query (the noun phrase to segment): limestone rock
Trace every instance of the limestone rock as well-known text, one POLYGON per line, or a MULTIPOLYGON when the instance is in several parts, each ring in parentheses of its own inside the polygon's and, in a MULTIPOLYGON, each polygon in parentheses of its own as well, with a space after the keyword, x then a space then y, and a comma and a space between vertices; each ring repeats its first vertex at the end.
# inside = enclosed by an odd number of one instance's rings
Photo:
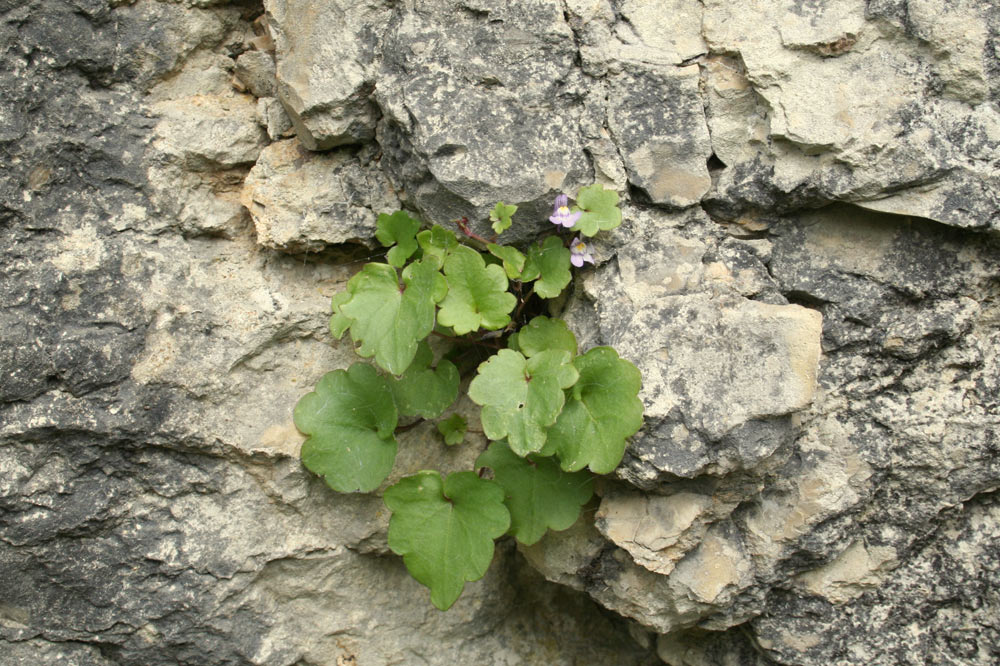
POLYGON ((648 483, 662 473, 691 477, 711 466, 724 470, 756 463, 770 455, 791 433, 786 415, 809 406, 814 396, 820 349, 821 317, 817 312, 794 305, 768 304, 741 298, 734 293, 733 271, 723 262, 708 262, 706 244, 663 229, 644 233, 619 249, 616 266, 604 266, 583 282, 584 294, 602 304, 598 314, 602 333, 592 344, 611 344, 638 366, 644 378, 641 396, 646 404, 646 425, 630 452, 637 458, 626 466, 632 482, 648 483))
POLYGON ((273 141, 288 137, 294 134, 293 126, 286 112, 278 99, 273 97, 263 97, 257 100, 257 116, 260 123, 266 130, 269 138, 273 141))
POLYGON ((517 224, 508 234, 511 239, 526 238, 547 225, 555 193, 569 192, 586 183, 587 162, 577 128, 582 109, 576 98, 583 92, 573 71, 575 49, 559 3, 547 1, 539 3, 519 3, 479 12, 464 11, 459 5, 442 4, 426 12, 404 11, 386 37, 384 61, 376 96, 386 117, 380 136, 388 170, 410 203, 428 219, 441 224, 465 216, 479 233, 488 234, 487 212, 499 201, 518 205, 517 224), (545 59, 524 59, 525 49, 547 53, 545 59))
MULTIPOLYGON (((13 664, 487 664, 860 665, 920 661, 992 666, 998 653, 1000 357, 998 130, 1000 12, 992 0, 896 0, 742 3, 708 0, 359 3, 267 0, 267 19, 248 4, 32 0, 3 5, 0 28, 0 585, 0 654, 13 664), (578 271, 561 307, 583 348, 612 343, 642 368, 646 423, 576 525, 524 549, 501 540, 492 569, 447 613, 438 613, 385 544, 388 516, 376 494, 334 494, 301 467, 290 407, 325 373, 357 359, 349 342, 328 339, 329 301, 368 257, 374 214, 406 205, 435 223, 466 216, 486 234, 486 211, 499 200, 520 205, 510 237, 525 244, 547 230, 552 196, 592 182, 613 186, 622 197, 623 225, 593 240, 599 265, 578 271), (266 20, 276 41, 278 96, 255 99, 232 88, 239 64, 267 73, 266 57, 246 51, 266 20)), ((483 441, 448 449, 425 422, 403 433, 395 477, 419 469, 468 467, 483 441)), ((455 407, 474 421, 477 412, 467 400, 455 407)))
POLYGON ((369 5, 350 2, 315 2, 311 0, 266 0, 268 26, 276 48, 276 69, 278 96, 284 105, 303 145, 310 150, 326 150, 340 145, 364 142, 373 139, 377 112, 370 98, 374 87, 373 70, 377 50, 376 35, 383 30, 389 16, 387 10, 376 2, 369 5))
POLYGON ((682 492, 666 496, 649 496, 632 492, 605 492, 595 519, 597 528, 609 540, 630 553, 635 562, 658 574, 669 575, 681 558, 704 539, 708 525, 729 514, 736 504, 730 503, 719 503, 717 499, 700 493, 682 492))
POLYGON ((275 97, 277 90, 277 84, 274 59, 272 55, 263 51, 251 50, 242 54, 236 59, 235 70, 236 75, 246 86, 253 95, 258 98, 275 97))
POLYGON ((731 75, 710 66, 710 129, 725 167, 710 198, 715 213, 732 219, 749 210, 787 205, 798 206, 837 201, 859 202, 882 211, 922 216, 960 227, 997 228, 997 169, 979 157, 984 147, 996 143, 1000 118, 992 105, 983 104, 990 79, 986 43, 989 9, 973 3, 910 2, 905 26, 851 0, 809 6, 790 1, 753 6, 721 2, 706 2, 703 33, 711 50, 739 54, 729 68, 740 82, 737 89, 751 90, 753 96, 734 94, 731 75))
POLYGON ((674 72, 645 71, 634 75, 623 74, 613 80, 608 124, 614 140, 621 151, 631 183, 643 189, 654 203, 680 208, 696 204, 712 185, 707 166, 712 149, 702 103, 698 99, 699 74, 697 66, 679 68, 674 72))
POLYGON ((247 176, 240 199, 253 218, 259 243, 265 247, 293 252, 318 251, 329 245, 350 242, 368 243, 374 235, 377 213, 395 211, 398 206, 388 185, 377 170, 348 151, 313 154, 303 148, 296 138, 272 143, 262 153, 260 159, 247 176))
POLYGON ((188 171, 213 171, 251 164, 255 162, 266 141, 265 135, 256 121, 256 106, 254 101, 246 97, 197 96, 189 98, 159 102, 152 108, 160 119, 156 127, 157 138, 153 145, 167 160, 188 171))

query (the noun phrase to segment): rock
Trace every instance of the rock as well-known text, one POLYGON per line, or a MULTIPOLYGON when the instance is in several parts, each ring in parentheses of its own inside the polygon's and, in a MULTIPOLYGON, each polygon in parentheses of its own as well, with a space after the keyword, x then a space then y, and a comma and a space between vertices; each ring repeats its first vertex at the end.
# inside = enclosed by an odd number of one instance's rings
POLYGON ((773 209, 777 200, 794 207, 841 201, 857 202, 882 211, 925 217, 959 227, 998 228, 997 170, 977 156, 1000 135, 998 113, 982 102, 986 93, 984 9, 969 3, 910 2, 906 29, 847 0, 814 7, 791 2, 751 8, 718 1, 705 5, 704 34, 710 49, 740 56, 725 73, 717 66, 709 67, 710 128, 725 167, 710 198, 713 213, 731 220, 752 209, 773 209), (736 89, 752 89, 753 98, 732 92, 733 75, 741 79, 736 89))
MULTIPOLYGON (((992 666, 998 648, 1000 332, 997 172, 1000 14, 990 2, 919 0, 741 3, 690 0, 490 3, 468 0, 356 5, 267 1, 276 46, 278 96, 255 98, 232 89, 235 69, 266 74, 268 41, 255 8, 242 4, 32 0, 0 11, 0 164, 0 590, 0 653, 13 664, 573 664, 891 664, 914 661, 992 666), (553 195, 595 182, 614 188, 622 198, 623 225, 593 240, 598 265, 579 270, 560 307, 584 348, 611 343, 642 368, 646 423, 575 525, 525 548, 501 539, 491 568, 448 613, 438 613, 386 544, 388 516, 376 494, 335 494, 300 465, 291 408, 326 372, 357 360, 351 344, 328 337, 329 302, 373 250, 374 215, 406 205, 431 223, 469 216, 475 231, 490 234, 485 213, 499 200, 520 205, 509 238, 527 244, 546 231, 553 195)), ((443 447, 431 422, 400 433, 400 455, 389 481, 419 469, 468 467, 485 443, 477 432, 461 447, 443 447)), ((476 409, 465 399, 454 408, 475 424, 476 409)))
POLYGON ((267 147, 245 181, 241 201, 253 216, 258 243, 267 248, 296 252, 321 250, 329 245, 350 242, 369 243, 374 235, 377 214, 398 209, 391 189, 378 171, 345 150, 318 155, 304 150, 296 138, 274 143, 267 147))
MULTIPOLYGON (((834 654, 847 654, 852 660, 872 663, 898 663, 899 656, 881 637, 910 633, 908 649, 930 662, 960 659, 969 663, 987 663, 998 638, 996 628, 989 623, 982 625, 977 619, 997 613, 997 600, 990 590, 997 580, 998 507, 995 494, 971 501, 963 510, 953 513, 942 524, 942 533, 949 535, 928 543, 880 583, 878 591, 861 586, 850 590, 847 599, 824 588, 821 597, 776 596, 770 606, 780 610, 778 616, 764 616, 753 622, 761 647, 780 661, 810 665, 828 663, 834 654), (945 590, 963 589, 962 595, 955 597, 945 590)), ((835 577, 846 574, 854 587, 866 580, 865 571, 885 560, 889 553, 872 555, 870 547, 863 556, 855 545, 837 560, 835 577), (844 571, 860 565, 860 571, 844 571)), ((833 572, 825 571, 827 579, 833 572)))
POLYGON ((645 71, 634 75, 624 74, 614 79, 611 85, 611 99, 608 120, 609 128, 622 154, 631 183, 643 189, 652 202, 679 208, 697 204, 712 185, 707 166, 712 149, 702 103, 698 99, 699 74, 697 66, 678 68, 672 72, 645 71))
POLYGON ((266 130, 269 138, 274 141, 292 136, 294 132, 292 123, 279 100, 273 97, 263 97, 258 99, 257 108, 258 121, 266 130))
POLYGON ((559 3, 518 4, 476 13, 446 4, 427 12, 404 12, 386 37, 384 61, 375 97, 387 119, 379 128, 387 170, 410 204, 432 222, 443 223, 468 216, 475 232, 489 235, 488 212, 498 201, 518 205, 517 224, 504 236, 513 241, 527 239, 547 225, 555 195, 586 184, 587 161, 577 127, 580 120, 582 83, 572 70, 576 52, 559 3), (523 59, 525 49, 545 50, 547 58, 535 61, 523 59))
POLYGON ((252 50, 243 53, 236 59, 235 70, 236 75, 246 86, 253 95, 258 98, 275 97, 277 92, 277 85, 275 63, 272 55, 263 51, 252 50))
POLYGON ((278 94, 303 145, 310 150, 325 150, 342 145, 370 141, 374 136, 377 111, 370 98, 374 85, 374 60, 378 51, 377 35, 384 29, 389 17, 388 10, 375 4, 367 7, 350 2, 317 3, 310 0, 266 0, 269 31, 275 43, 276 70, 278 94))
POLYGON ((196 96, 191 98, 159 102, 152 108, 160 118, 156 128, 157 139, 152 146, 168 161, 187 171, 215 171, 254 163, 266 142, 266 137, 256 121, 255 103, 247 97, 196 96))
POLYGON ((630 553, 635 562, 658 574, 669 575, 681 558, 704 539, 708 525, 731 512, 735 505, 730 503, 717 506, 717 500, 711 496, 689 492, 681 492, 666 496, 652 496, 631 492, 605 493, 595 519, 598 530, 609 540, 630 553))

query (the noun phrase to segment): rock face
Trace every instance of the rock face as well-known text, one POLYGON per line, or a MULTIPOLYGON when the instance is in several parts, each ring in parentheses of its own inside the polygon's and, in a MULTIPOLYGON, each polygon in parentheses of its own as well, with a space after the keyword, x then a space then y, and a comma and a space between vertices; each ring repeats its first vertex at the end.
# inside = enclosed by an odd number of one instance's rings
MULTIPOLYGON (((718 0, 331 2, 308 0, 137 2, 34 0, 0 5, 0 654, 4 664, 585 664, 993 664, 1000 660, 1000 441, 1000 5, 991 0, 925 0, 735 3, 718 0), (378 494, 337 495, 301 467, 290 407, 324 373, 354 361, 351 345, 328 339, 329 299, 376 249, 375 215, 405 206, 436 223, 467 216, 476 232, 489 233, 486 211, 498 201, 519 205, 511 238, 525 242, 544 230, 554 194, 600 181, 623 196, 624 225, 594 242, 598 266, 579 271, 561 307, 584 347, 610 343, 642 370, 645 424, 578 524, 525 549, 503 541, 489 574, 441 614, 386 546, 387 516, 378 494)), ((427 423, 406 433, 394 478, 417 469, 467 466, 480 449, 443 447, 427 423)))

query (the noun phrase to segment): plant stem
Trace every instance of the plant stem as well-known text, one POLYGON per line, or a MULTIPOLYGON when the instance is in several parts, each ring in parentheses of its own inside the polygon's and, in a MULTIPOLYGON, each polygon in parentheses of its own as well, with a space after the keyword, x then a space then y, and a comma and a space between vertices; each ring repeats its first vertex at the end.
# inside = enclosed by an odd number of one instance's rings
POLYGON ((468 237, 478 241, 485 245, 489 245, 490 241, 472 232, 469 226, 468 218, 463 217, 455 221, 455 222, 459 229, 468 237))

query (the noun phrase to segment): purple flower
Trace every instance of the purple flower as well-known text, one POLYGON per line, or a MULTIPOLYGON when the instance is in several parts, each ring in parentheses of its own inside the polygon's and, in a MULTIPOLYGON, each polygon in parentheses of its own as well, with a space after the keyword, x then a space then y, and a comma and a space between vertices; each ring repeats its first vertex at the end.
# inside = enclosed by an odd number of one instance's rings
POLYGON ((581 268, 586 261, 594 265, 594 260, 589 246, 578 237, 574 237, 570 246, 571 254, 570 260, 573 265, 581 268))
POLYGON ((554 224, 563 226, 567 228, 573 227, 582 215, 582 212, 571 213, 568 207, 568 198, 566 194, 561 194, 556 197, 553 213, 548 219, 554 224))

